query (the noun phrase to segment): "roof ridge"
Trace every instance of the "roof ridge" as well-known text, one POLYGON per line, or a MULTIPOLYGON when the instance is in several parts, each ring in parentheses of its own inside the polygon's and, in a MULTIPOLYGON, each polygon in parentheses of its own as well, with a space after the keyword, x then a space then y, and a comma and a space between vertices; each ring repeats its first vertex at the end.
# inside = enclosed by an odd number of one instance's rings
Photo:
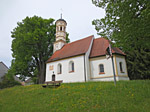
POLYGON ((86 37, 82 39, 77 40, 67 44, 66 45, 78 42, 79 41, 81 41, 88 38, 93 37, 95 36, 93 35, 86 37))

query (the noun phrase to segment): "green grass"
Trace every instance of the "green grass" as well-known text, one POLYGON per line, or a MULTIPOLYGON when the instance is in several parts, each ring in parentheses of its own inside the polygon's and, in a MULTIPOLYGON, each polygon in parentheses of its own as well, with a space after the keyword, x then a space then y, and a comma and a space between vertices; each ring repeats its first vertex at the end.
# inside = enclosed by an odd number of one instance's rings
POLYGON ((123 81, 117 82, 117 86, 115 87, 113 82, 96 82, 78 83, 74 83, 62 84, 60 87, 56 88, 42 88, 41 85, 22 86, 18 86, 11 88, 0 90, 0 112, 150 112, 150 80, 141 80, 143 81, 137 80, 139 81, 123 81))

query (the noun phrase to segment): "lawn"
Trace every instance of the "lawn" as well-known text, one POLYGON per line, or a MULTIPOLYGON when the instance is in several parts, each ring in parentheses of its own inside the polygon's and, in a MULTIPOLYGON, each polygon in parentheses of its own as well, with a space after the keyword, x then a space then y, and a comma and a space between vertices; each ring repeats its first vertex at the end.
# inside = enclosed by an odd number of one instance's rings
POLYGON ((117 82, 117 84, 115 87, 113 82, 97 82, 75 83, 70 83, 62 84, 60 87, 56 88, 42 88, 41 85, 19 86, 14 87, 1 90, 0 91, 0 112, 150 112, 150 80, 138 80, 136 81, 121 81, 117 82))

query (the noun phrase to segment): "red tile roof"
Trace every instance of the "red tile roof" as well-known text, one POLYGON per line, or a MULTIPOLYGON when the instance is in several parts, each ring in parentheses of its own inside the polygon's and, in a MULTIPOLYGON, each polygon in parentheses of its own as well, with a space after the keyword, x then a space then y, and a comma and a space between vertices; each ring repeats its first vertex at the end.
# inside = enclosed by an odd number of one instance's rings
POLYGON ((88 51, 90 45, 92 40, 92 38, 94 38, 93 34, 92 36, 87 37, 83 39, 70 43, 66 44, 64 47, 61 47, 63 48, 57 51, 49 58, 47 62, 49 62, 57 60, 66 58, 79 55, 84 54, 88 51))
POLYGON ((122 51, 118 48, 114 47, 112 49, 112 53, 120 54, 123 55, 127 55, 122 51))
MULTIPOLYGON (((99 56, 106 55, 107 51, 106 53, 106 50, 109 46, 109 40, 108 40, 104 38, 96 38, 98 39, 94 39, 91 51, 90 56, 90 58, 99 56)), ((126 55, 118 48, 112 48, 112 53, 118 53, 116 54, 126 55)))
MULTIPOLYGON (((92 40, 92 38, 94 38, 93 34, 92 36, 87 37, 83 39, 70 43, 67 44, 61 49, 57 51, 49 58, 47 62, 55 61, 57 60, 66 58, 75 56, 85 54, 88 50, 92 40)), ((108 40, 104 38, 96 38, 98 39, 94 39, 93 44, 91 49, 90 58, 106 55, 107 53, 106 49, 109 47, 109 40, 108 40)), ((112 48, 112 53, 120 54, 122 55, 126 55, 118 48, 114 48, 116 47, 112 48)))

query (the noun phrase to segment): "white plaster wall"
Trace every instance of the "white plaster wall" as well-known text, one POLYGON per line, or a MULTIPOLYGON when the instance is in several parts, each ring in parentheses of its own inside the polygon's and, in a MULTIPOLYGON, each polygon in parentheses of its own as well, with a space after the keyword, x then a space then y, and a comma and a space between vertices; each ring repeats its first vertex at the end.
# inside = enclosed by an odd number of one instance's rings
MULTIPOLYGON (((95 79, 91 79, 91 81, 114 81, 114 77, 112 76, 113 77, 101 78, 95 79)), ((129 78, 127 77, 116 77, 116 81, 123 80, 129 80, 129 78)))
MULTIPOLYGON (((114 77, 113 72, 112 62, 111 58, 107 59, 106 58, 104 55, 103 57, 99 57, 90 59, 91 73, 91 81, 114 81, 114 77), (99 74, 99 70, 98 65, 100 64, 104 64, 104 70, 105 74, 99 74)), ((116 80, 129 80, 128 73, 127 75, 127 70, 125 58, 124 56, 119 56, 115 55, 114 57, 113 55, 114 63, 116 78, 116 80), (120 70, 119 62, 122 62, 123 68, 124 73, 121 73, 120 70)))
POLYGON ((91 78, 98 78, 108 76, 106 77, 110 76, 113 76, 113 71, 111 58, 107 59, 106 60, 106 56, 100 56, 102 57, 92 58, 90 60, 91 74, 91 78), (104 70, 105 74, 99 74, 99 64, 103 64, 104 66, 104 70))
POLYGON ((61 49, 64 45, 64 43, 62 42, 60 42, 60 48, 58 49, 61 49))
POLYGON ((53 53, 56 51, 61 49, 64 45, 64 43, 62 42, 58 42, 54 44, 53 45, 54 49, 53 53))
POLYGON ((129 77, 118 77, 118 80, 130 80, 129 77))
POLYGON ((64 44, 63 42, 58 42, 58 48, 55 49, 57 50, 61 49, 64 44))
POLYGON ((127 68, 125 58, 124 56, 117 56, 116 54, 116 59, 117 69, 118 75, 128 75, 127 70, 127 68), (122 62, 123 74, 120 70, 120 67, 119 62, 122 62))
POLYGON ((56 80, 63 80, 63 82, 83 82, 85 81, 84 70, 84 56, 82 55, 80 56, 78 56, 70 58, 57 61, 53 62, 47 63, 46 68, 46 81, 51 81, 52 79, 52 75, 54 70, 55 77, 56 75, 56 80), (69 73, 69 62, 72 61, 74 62, 74 70, 75 68, 74 72, 69 73), (57 66, 60 62, 62 65, 62 74, 57 74, 57 66), (52 66, 53 66, 53 70, 50 70, 49 67, 52 66))
MULTIPOLYGON (((106 78, 99 78, 91 79, 91 81, 114 81, 114 78, 112 77, 108 77, 106 78)), ((116 79, 117 81, 117 78, 116 79)))

